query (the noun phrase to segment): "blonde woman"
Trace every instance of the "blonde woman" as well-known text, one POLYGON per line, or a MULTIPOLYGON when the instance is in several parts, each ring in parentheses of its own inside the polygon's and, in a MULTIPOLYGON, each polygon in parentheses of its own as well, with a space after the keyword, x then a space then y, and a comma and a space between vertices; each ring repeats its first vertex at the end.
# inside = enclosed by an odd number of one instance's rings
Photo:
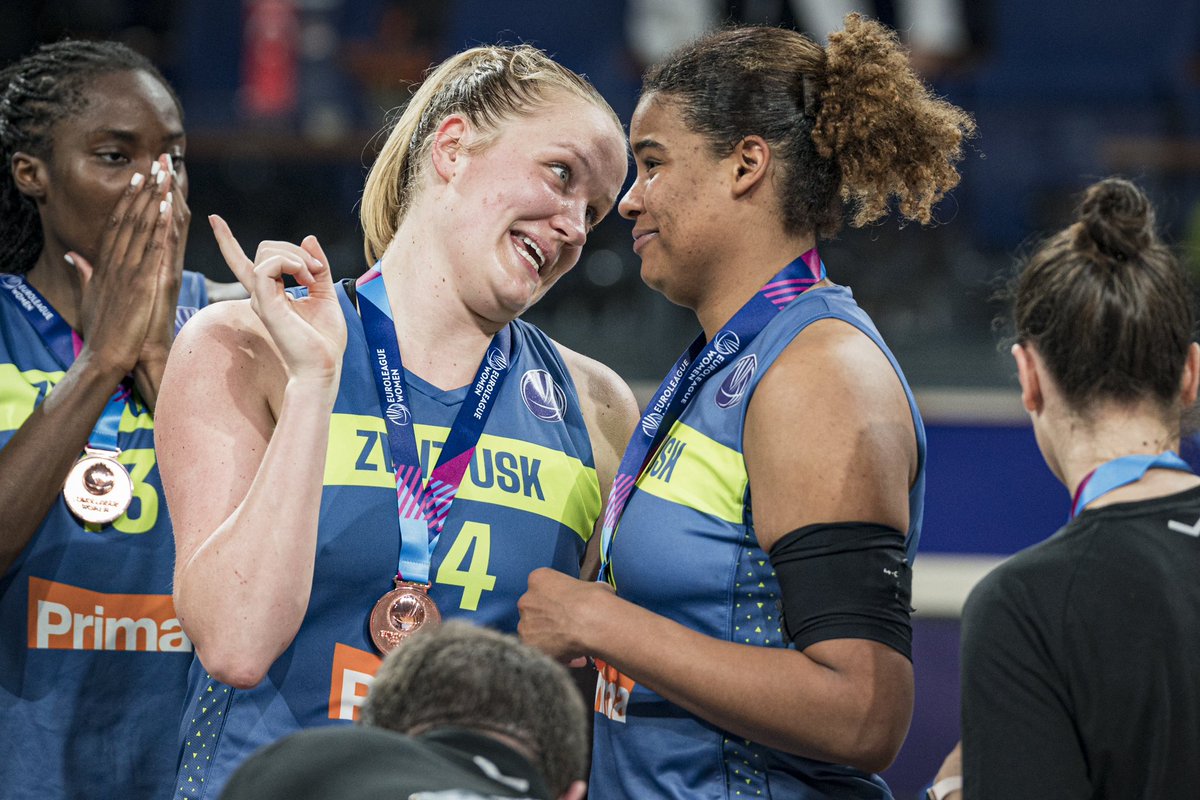
POLYGON ((214 797, 234 767, 257 747, 296 729, 353 719, 380 656, 421 625, 452 616, 511 632, 517 627, 516 602, 532 569, 547 565, 576 574, 636 412, 630 391, 609 369, 559 346, 518 317, 576 263, 590 228, 614 206, 627 167, 622 129, 612 111, 590 85, 533 48, 475 47, 436 67, 393 128, 365 186, 361 212, 370 270, 353 285, 334 284, 318 241, 262 243, 251 261, 221 219, 211 221, 228 263, 252 290, 252 299, 196 318, 167 369, 159 417, 163 472, 177 532, 176 608, 196 648, 176 790, 179 798, 214 797), (292 275, 308 293, 294 300, 283 291, 282 276, 292 275))

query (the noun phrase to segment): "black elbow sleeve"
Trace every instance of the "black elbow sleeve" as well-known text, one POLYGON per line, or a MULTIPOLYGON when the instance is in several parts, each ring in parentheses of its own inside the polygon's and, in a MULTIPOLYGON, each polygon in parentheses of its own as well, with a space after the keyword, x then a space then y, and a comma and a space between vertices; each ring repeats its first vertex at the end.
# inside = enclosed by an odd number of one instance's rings
POLYGON ((848 638, 875 640, 895 649, 911 661, 911 570, 906 557, 904 533, 873 523, 848 522, 811 525, 792 531, 779 540, 769 554, 781 591, 781 608, 784 632, 799 650, 825 640, 848 638))

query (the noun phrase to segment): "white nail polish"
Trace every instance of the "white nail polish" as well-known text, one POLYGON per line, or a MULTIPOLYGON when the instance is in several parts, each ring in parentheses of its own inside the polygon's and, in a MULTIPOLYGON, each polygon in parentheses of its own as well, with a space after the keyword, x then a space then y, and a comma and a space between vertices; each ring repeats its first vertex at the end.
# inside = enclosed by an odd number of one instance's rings
POLYGON ((151 170, 151 176, 155 176, 159 174, 161 168, 161 164, 157 159, 153 164, 151 170))
POLYGON ((165 171, 159 171, 156 175, 156 185, 161 185, 164 181, 166 177, 165 171))
POLYGON ((64 260, 73 267, 75 266, 75 262, 73 258, 70 254, 64 254, 64 260))
POLYGON ((159 207, 160 215, 165 214, 169 204, 167 200, 162 200, 159 207))
POLYGON ((172 157, 168 153, 166 156, 167 163, 167 167, 172 176, 174 176, 177 174, 174 166, 172 157))
POLYGON ((142 173, 138 172, 133 175, 131 179, 130 185, 135 188, 141 185, 145 177, 142 173))

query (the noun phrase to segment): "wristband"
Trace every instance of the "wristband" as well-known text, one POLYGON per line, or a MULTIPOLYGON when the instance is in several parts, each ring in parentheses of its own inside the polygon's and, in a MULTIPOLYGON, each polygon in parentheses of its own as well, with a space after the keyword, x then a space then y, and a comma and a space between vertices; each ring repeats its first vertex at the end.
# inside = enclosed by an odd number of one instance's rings
POLYGON ((926 800, 945 800, 946 797, 953 792, 962 790, 963 784, 963 777, 961 775, 944 778, 932 785, 926 792, 926 800))

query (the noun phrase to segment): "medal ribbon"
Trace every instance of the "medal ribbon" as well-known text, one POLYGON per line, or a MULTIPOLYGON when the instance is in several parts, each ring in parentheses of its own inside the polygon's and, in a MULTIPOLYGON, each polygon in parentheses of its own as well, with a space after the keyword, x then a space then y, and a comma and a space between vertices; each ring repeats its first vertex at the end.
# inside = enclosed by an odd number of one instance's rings
POLYGON ((1187 472, 1193 471, 1189 465, 1176 453, 1171 450, 1160 454, 1131 455, 1117 458, 1102 464, 1086 476, 1076 489, 1071 508, 1070 518, 1074 518, 1096 499, 1120 487, 1138 481, 1151 469, 1169 469, 1187 472))
POLYGON ((814 248, 792 261, 766 283, 707 344, 703 333, 694 340, 667 375, 643 415, 624 454, 612 486, 603 518, 601 538, 601 578, 615 585, 609 566, 612 542, 618 523, 639 478, 666 434, 704 383, 744 350, 773 318, 804 292, 826 277, 825 268, 814 248))
POLYGON ((397 577, 403 580, 428 584, 431 560, 447 516, 508 371, 511 353, 511 334, 508 325, 499 331, 489 344, 470 389, 456 417, 426 484, 420 462, 409 396, 391 308, 381 273, 375 267, 357 281, 360 313, 372 363, 375 382, 384 419, 395 477, 401 546, 397 577))
MULTIPOLYGON (((82 349, 83 341, 37 290, 19 275, 4 274, 0 276, 0 296, 6 297, 27 320, 64 371, 68 370, 82 349)), ((118 428, 124 411, 132 396, 132 391, 127 381, 122 381, 104 408, 89 438, 88 448, 119 453, 118 428)))

